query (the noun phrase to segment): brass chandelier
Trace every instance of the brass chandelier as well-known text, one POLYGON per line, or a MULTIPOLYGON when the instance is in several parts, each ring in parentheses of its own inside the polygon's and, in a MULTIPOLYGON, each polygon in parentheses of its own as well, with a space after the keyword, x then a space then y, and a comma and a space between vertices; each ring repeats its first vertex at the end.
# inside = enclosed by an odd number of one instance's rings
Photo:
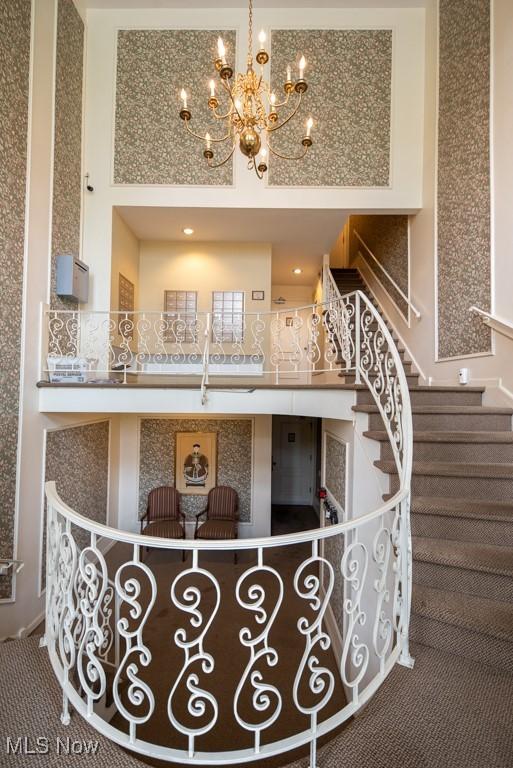
POLYGON ((214 62, 220 80, 221 88, 227 95, 227 106, 219 112, 220 102, 216 92, 216 81, 210 80, 210 93, 208 104, 214 118, 225 125, 223 136, 216 138, 207 132, 202 136, 190 128, 192 114, 187 102, 188 97, 185 88, 181 90, 182 107, 179 114, 188 132, 205 144, 203 154, 209 168, 218 168, 226 164, 232 157, 238 144, 240 150, 248 159, 248 169, 253 170, 261 180, 268 168, 268 152, 284 160, 301 160, 312 145, 311 131, 314 121, 310 116, 306 123, 306 130, 301 142, 302 148, 297 156, 284 155, 274 149, 270 141, 272 134, 290 122, 297 113, 307 86, 304 74, 306 63, 303 55, 299 62, 299 78, 293 82, 291 66, 287 66, 286 79, 283 86, 285 97, 280 103, 264 76, 264 67, 269 61, 269 55, 265 48, 266 36, 263 30, 259 34, 260 46, 255 58, 260 70, 256 73, 253 63, 253 15, 252 0, 249 1, 247 72, 234 75, 233 68, 227 63, 225 47, 222 38, 218 38, 218 55, 214 62), (213 145, 232 144, 229 153, 216 163, 213 145), (277 109, 288 106, 292 93, 296 98, 292 111, 280 121, 277 109))

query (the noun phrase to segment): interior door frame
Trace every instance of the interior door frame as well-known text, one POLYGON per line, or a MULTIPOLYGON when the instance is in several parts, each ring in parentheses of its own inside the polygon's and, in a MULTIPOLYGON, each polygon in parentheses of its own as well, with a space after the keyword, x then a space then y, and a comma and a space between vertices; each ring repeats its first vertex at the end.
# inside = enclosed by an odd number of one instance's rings
POLYGON ((316 417, 300 416, 295 415, 291 416, 279 414, 273 414, 272 419, 272 459, 273 465, 272 469, 271 490, 271 503, 276 505, 285 504, 292 506, 311 506, 316 509, 314 502, 316 490, 316 475, 317 431, 320 427, 316 417), (275 424, 278 424, 278 420, 302 422, 308 422, 311 424, 310 437, 310 454, 311 458, 310 465, 310 486, 311 488, 309 500, 305 504, 298 502, 285 502, 277 501, 273 498, 274 482, 274 467, 275 459, 274 448, 275 424))

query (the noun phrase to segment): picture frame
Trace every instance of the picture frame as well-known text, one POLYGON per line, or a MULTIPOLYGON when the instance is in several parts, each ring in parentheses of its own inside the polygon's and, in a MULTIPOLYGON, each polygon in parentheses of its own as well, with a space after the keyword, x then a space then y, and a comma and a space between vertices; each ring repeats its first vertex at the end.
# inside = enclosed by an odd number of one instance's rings
POLYGON ((186 495, 206 495, 216 485, 217 477, 217 432, 176 432, 175 466, 175 486, 180 493, 186 495))
POLYGON ((264 300, 265 296, 265 292, 262 290, 253 290, 252 293, 252 300, 256 301, 260 301, 264 300))

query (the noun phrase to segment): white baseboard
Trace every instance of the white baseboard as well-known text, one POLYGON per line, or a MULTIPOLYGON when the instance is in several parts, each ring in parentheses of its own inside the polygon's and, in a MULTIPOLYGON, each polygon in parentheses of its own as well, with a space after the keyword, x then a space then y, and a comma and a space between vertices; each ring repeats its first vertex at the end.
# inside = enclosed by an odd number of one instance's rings
POLYGON ((8 640, 18 640, 23 639, 29 636, 40 623, 44 620, 45 616, 45 611, 43 610, 26 626, 19 629, 15 634, 6 636, 0 638, 0 643, 4 642, 8 640))

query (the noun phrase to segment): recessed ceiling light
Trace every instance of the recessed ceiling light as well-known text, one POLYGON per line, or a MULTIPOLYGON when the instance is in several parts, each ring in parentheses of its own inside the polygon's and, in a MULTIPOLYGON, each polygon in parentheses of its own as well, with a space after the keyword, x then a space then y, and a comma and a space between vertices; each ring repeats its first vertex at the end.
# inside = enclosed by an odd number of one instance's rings
POLYGON ((298 275, 302 273, 302 269, 297 267, 292 270, 293 274, 294 274, 298 275))
POLYGON ((189 227, 185 227, 183 230, 183 232, 184 234, 189 236, 193 234, 194 232, 194 230, 193 229, 189 227))

